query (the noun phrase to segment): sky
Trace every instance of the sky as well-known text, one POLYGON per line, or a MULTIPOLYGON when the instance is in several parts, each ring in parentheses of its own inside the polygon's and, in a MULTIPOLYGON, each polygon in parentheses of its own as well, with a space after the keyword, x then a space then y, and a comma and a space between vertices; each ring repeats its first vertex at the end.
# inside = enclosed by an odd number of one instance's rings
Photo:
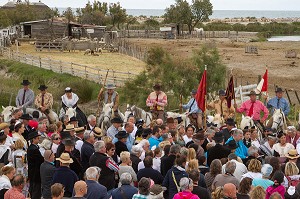
MULTIPOLYGON (((300 0, 211 0, 215 10, 300 10, 300 0)), ((123 7, 127 9, 164 9, 175 2, 175 0, 106 0, 101 0, 102 3, 103 1, 112 3, 115 2, 120 2, 123 7)), ((75 8, 80 7, 84 7, 87 1, 88 0, 40 0, 46 4, 50 7, 70 7, 75 8)), ((0 5, 4 4, 9 0, 0 0, 0 5)), ((37 2, 39 0, 29 0, 33 2, 37 2)), ((193 0, 187 0, 191 2, 193 0)), ((90 1, 93 2, 93 0, 90 1)))

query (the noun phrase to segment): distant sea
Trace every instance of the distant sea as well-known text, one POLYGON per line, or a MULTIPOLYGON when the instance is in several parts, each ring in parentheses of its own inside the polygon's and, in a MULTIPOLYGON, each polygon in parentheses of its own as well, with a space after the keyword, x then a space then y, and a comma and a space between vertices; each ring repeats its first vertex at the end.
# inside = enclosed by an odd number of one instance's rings
MULTIPOLYGON (((252 10, 215 10, 214 9, 213 14, 210 18, 215 19, 235 18, 246 17, 254 17, 259 18, 263 17, 270 18, 289 18, 300 17, 300 11, 272 11, 252 10)), ((148 17, 153 16, 161 16, 165 13, 165 9, 126 9, 128 14, 130 15, 137 16, 144 15, 148 17)), ((67 8, 58 8, 61 14, 67 8)), ((76 10, 74 7, 73 11, 75 12, 76 10)))

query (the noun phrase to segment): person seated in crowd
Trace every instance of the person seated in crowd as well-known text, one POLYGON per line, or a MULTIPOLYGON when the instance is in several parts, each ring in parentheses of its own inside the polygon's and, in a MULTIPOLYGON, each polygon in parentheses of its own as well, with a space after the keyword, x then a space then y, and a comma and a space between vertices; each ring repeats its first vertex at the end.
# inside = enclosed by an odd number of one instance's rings
POLYGON ((128 199, 133 197, 133 195, 138 193, 138 189, 131 185, 133 183, 132 179, 132 175, 129 173, 124 172, 120 177, 120 180, 121 186, 118 188, 114 190, 113 189, 112 195, 112 199, 117 199, 125 197, 128 198, 128 199))
POLYGON ((209 191, 212 192, 212 183, 213 183, 215 178, 217 175, 222 173, 222 164, 220 160, 218 159, 214 159, 216 160, 213 160, 210 166, 210 170, 207 174, 206 172, 205 178, 205 182, 209 191))
MULTIPOLYGON (((241 177, 248 172, 247 167, 242 163, 238 161, 238 158, 236 154, 234 153, 230 153, 228 157, 228 161, 230 161, 235 162, 236 166, 236 168, 233 174, 239 181, 243 178, 241 177)), ((223 165, 222 168, 222 173, 225 174, 225 169, 226 165, 223 165)))
POLYGON ((273 134, 268 134, 267 139, 267 140, 264 144, 260 146, 260 153, 265 156, 274 156, 274 155, 278 156, 278 153, 274 151, 273 147, 277 140, 277 137, 275 133, 271 133, 273 134))
POLYGON ((273 149, 278 153, 279 157, 285 157, 285 156, 291 149, 295 149, 294 145, 290 143, 287 143, 286 137, 285 133, 283 133, 282 131, 278 133, 277 137, 279 140, 279 142, 275 144, 274 143, 273 149))
POLYGON ((51 188, 51 193, 52 199, 62 199, 64 195, 64 187, 63 185, 59 183, 56 183, 52 185, 51 188))
POLYGON ((16 174, 18 175, 14 176, 11 182, 12 188, 9 189, 4 195, 4 199, 9 199, 13 198, 20 199, 25 199, 25 195, 22 193, 25 183, 25 179, 23 175, 19 174, 16 174))
POLYGON ((248 172, 242 175, 242 179, 246 177, 253 179, 258 178, 262 178, 261 169, 262 168, 261 163, 260 161, 256 159, 252 159, 251 161, 250 159, 250 162, 248 166, 248 172))
POLYGON ((244 144, 248 149, 251 145, 251 140, 250 135, 251 137, 251 132, 249 131, 251 131, 247 125, 243 130, 243 142, 244 144))
POLYGON ((239 180, 233 175, 236 168, 236 163, 234 162, 227 162, 225 168, 225 174, 218 174, 215 178, 212 184, 212 190, 215 190, 217 187, 222 186, 223 186, 228 183, 233 183, 238 189, 239 185, 239 180))
POLYGON ((223 186, 221 186, 216 189, 212 194, 212 198, 219 199, 233 199, 237 198, 237 189, 235 185, 231 183, 227 183, 223 186))
POLYGON ((7 165, 5 167, 4 165, 1 169, 2 176, 0 178, 0 198, 4 198, 4 195, 8 189, 12 188, 11 181, 13 178, 16 172, 15 168, 13 166, 7 165))
POLYGON ((138 171, 137 176, 138 182, 142 177, 151 178, 154 182, 156 184, 162 184, 164 178, 163 177, 160 172, 152 168, 153 164, 153 158, 149 156, 147 156, 146 158, 145 156, 144 162, 143 160, 145 168, 142 169, 138 171))
POLYGON ((264 164, 261 169, 262 177, 263 178, 254 178, 252 182, 252 186, 256 187, 259 186, 263 187, 265 191, 269 186, 271 186, 275 183, 269 179, 271 174, 273 170, 273 167, 269 164, 264 164))
POLYGON ((100 176, 101 169, 97 167, 90 167, 86 170, 85 174, 86 178, 86 183, 88 188, 86 196, 87 199, 106 199, 107 197, 107 188, 97 182, 100 176))
POLYGON ((250 199, 250 198, 249 194, 251 190, 252 180, 251 178, 246 177, 242 179, 240 183, 237 195, 237 198, 242 199, 250 199))
POLYGON ((280 171, 276 171, 273 176, 272 179, 274 183, 273 185, 269 186, 266 190, 266 199, 270 199, 272 194, 276 192, 277 192, 284 198, 285 191, 285 187, 282 185, 281 185, 284 181, 284 174, 280 171))
POLYGON ((242 140, 243 136, 243 131, 239 129, 235 129, 237 130, 234 130, 231 137, 227 140, 226 144, 232 140, 236 140, 235 141, 237 145, 237 147, 235 153, 238 157, 239 157, 244 161, 247 157, 248 156, 248 152, 247 152, 248 150, 246 146, 244 144, 242 140))
POLYGON ((191 125, 188 125, 186 128, 186 133, 183 137, 185 144, 185 145, 191 141, 192 141, 193 136, 195 132, 195 127, 191 125))
POLYGON ((178 193, 174 195, 173 199, 183 199, 187 198, 192 199, 200 199, 197 195, 192 193, 193 189, 193 183, 192 179, 185 177, 184 177, 180 179, 179 187, 180 187, 181 192, 178 193))
POLYGON ((148 199, 148 197, 150 193, 150 187, 151 183, 149 178, 147 178, 143 177, 143 179, 142 177, 138 183, 138 193, 134 194, 132 198, 133 199, 148 199))
POLYGON ((87 186, 86 182, 82 181, 77 181, 74 185, 74 189, 75 195, 70 199, 87 199, 84 197, 87 193, 88 186, 87 186))
POLYGON ((252 199, 256 198, 254 199, 265 199, 266 193, 263 187, 261 186, 257 186, 255 187, 254 187, 250 193, 250 198, 252 199))

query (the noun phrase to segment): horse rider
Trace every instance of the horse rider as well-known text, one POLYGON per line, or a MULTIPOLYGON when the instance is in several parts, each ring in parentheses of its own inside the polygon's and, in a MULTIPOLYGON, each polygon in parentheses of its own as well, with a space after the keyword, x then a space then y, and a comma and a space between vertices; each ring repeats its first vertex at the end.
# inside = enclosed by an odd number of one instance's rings
POLYGON ((23 85, 23 88, 19 90, 16 99, 16 105, 18 108, 22 108, 24 113, 26 113, 26 108, 31 107, 33 105, 34 101, 35 98, 34 93, 29 87, 29 85, 32 83, 27 80, 22 80, 24 81, 20 84, 23 85))
POLYGON ((106 92, 103 87, 100 90, 98 96, 98 101, 103 102, 105 103, 103 104, 109 104, 113 102, 113 110, 116 118, 117 117, 119 116, 118 112, 119 102, 119 95, 114 89, 117 87, 113 84, 108 84, 105 86, 106 92))
POLYGON ((162 91, 161 90, 161 85, 157 84, 156 83, 153 87, 154 91, 150 93, 146 101, 146 105, 149 107, 152 114, 153 120, 156 119, 160 119, 164 120, 164 108, 167 104, 167 95, 162 91))
POLYGON ((211 102, 207 105, 208 110, 209 109, 213 109, 215 110, 215 114, 219 114, 224 120, 225 121, 230 118, 234 118, 235 113, 235 109, 231 104, 231 106, 229 109, 227 105, 226 94, 225 90, 219 90, 218 95, 219 93, 219 99, 211 102))
POLYGON ((79 99, 78 95, 72 92, 72 89, 69 87, 68 86, 65 90, 65 93, 62 97, 61 95, 62 103, 62 108, 65 112, 68 108, 72 108, 76 110, 76 117, 78 120, 78 126, 80 127, 84 126, 88 123, 85 115, 78 106, 77 104, 79 99))
POLYGON ((47 88, 49 88, 45 85, 40 85, 40 87, 38 88, 40 91, 40 93, 36 96, 35 101, 34 103, 37 109, 46 115, 49 119, 50 123, 55 123, 55 119, 52 113, 53 99, 53 97, 51 93, 47 92, 47 88))
POLYGON ((245 115, 251 117, 255 123, 256 121, 262 125, 263 125, 264 121, 267 119, 269 112, 266 106, 260 101, 256 99, 257 94, 256 93, 255 91, 251 91, 249 95, 250 97, 250 99, 242 103, 240 108, 238 108, 236 102, 234 105, 236 112, 243 113, 245 113, 245 115), (260 112, 264 112, 264 114, 262 118, 261 118, 260 112))
POLYGON ((191 98, 188 103, 183 105, 181 103, 180 105, 183 109, 188 110, 187 114, 193 125, 198 127, 199 128, 197 129, 202 128, 202 112, 199 108, 196 101, 195 97, 197 93, 197 92, 194 88, 191 92, 191 98))
MULTIPOLYGON (((267 107, 270 111, 271 114, 273 114, 274 110, 277 109, 281 109, 284 114, 286 118, 290 111, 290 106, 288 102, 284 97, 283 99, 283 92, 284 92, 282 88, 277 87, 275 91, 276 95, 275 97, 266 102, 267 106, 267 107)), ((273 121, 273 117, 272 119, 271 117, 268 123, 268 126, 272 125, 273 121)), ((267 95, 266 97, 266 101, 267 100, 267 95)), ((288 123, 288 120, 287 121, 288 123)))

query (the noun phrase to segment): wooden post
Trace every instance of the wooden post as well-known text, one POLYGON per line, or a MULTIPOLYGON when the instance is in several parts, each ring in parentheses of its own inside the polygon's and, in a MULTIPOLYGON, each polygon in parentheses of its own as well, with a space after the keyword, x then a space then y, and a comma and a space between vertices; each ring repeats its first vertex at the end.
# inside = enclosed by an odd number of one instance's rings
POLYGON ((74 75, 73 64, 71 61, 71 71, 72 75, 74 75))
POLYGON ((300 100, 297 92, 295 89, 295 94, 299 104, 300 104, 300 100))
POLYGON ((41 58, 42 57, 39 57, 39 65, 40 69, 42 65, 41 58))
POLYGON ((88 76, 87 71, 87 66, 85 66, 85 78, 87 79, 88 76))
POLYGON ((62 61, 60 59, 60 73, 64 72, 62 70, 62 61))
POLYGON ((258 75, 258 81, 257 81, 258 83, 258 85, 261 80, 261 75, 258 75))
POLYGON ((289 101, 290 105, 292 104, 291 101, 290 97, 288 93, 287 89, 285 89, 286 93, 287 96, 289 101))

